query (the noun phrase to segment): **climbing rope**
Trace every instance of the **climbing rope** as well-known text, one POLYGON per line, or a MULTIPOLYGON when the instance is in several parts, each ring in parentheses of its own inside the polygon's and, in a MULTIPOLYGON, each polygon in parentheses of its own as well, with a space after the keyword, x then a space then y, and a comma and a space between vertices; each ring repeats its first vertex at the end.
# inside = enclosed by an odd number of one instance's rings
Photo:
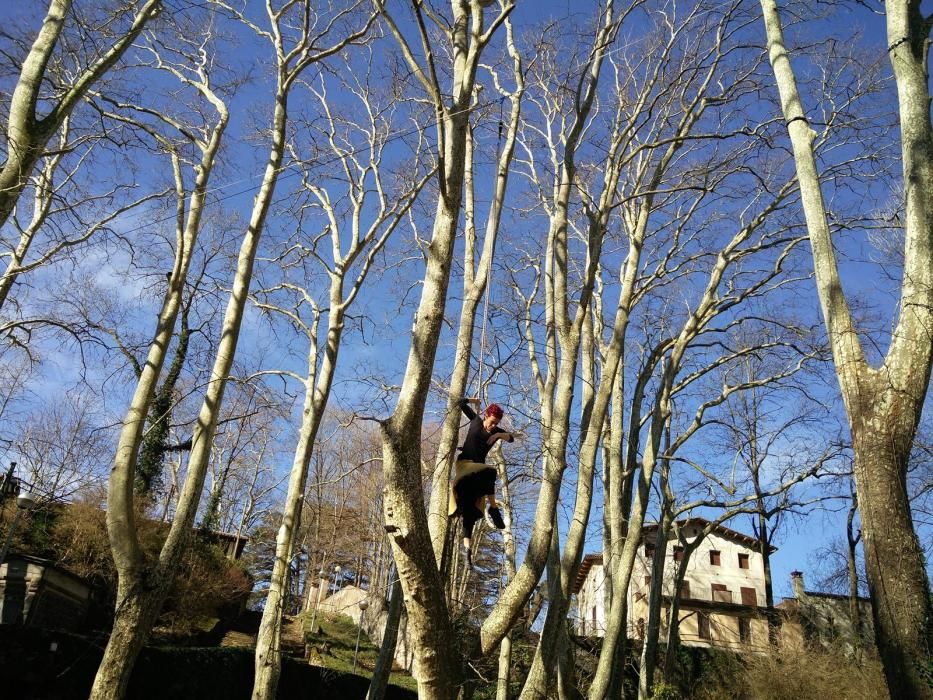
POLYGON ((488 403, 487 399, 488 397, 484 395, 485 389, 483 382, 483 370, 485 362, 487 335, 488 312, 490 288, 491 274, 492 266, 490 261, 487 270, 485 285, 484 301, 480 343, 480 351, 478 361, 477 386, 475 394, 481 401, 484 406, 488 403))
MULTIPOLYGON (((480 343, 480 352, 478 360, 477 383, 475 396, 480 399, 483 405, 487 404, 488 397, 484 395, 485 389, 483 382, 483 370, 485 363, 489 301, 491 283, 492 263, 490 258, 487 266, 485 283, 483 312, 480 343)), ((498 124, 498 130, 495 162, 498 167, 504 125, 503 120, 503 104, 500 100, 500 112, 498 124)))

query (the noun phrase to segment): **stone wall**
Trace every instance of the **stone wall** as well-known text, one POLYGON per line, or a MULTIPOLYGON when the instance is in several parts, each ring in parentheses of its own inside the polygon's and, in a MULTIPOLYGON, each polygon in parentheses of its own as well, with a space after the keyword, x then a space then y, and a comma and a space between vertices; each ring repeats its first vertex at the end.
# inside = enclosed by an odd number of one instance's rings
POLYGON ((847 653, 851 653, 858 647, 871 646, 874 636, 871 606, 869 599, 858 597, 857 602, 860 620, 859 629, 853 623, 850 606, 849 596, 805 591, 803 572, 796 571, 791 573, 794 598, 785 600, 780 607, 798 619, 804 638, 811 643, 817 643, 825 647, 840 647, 847 653))

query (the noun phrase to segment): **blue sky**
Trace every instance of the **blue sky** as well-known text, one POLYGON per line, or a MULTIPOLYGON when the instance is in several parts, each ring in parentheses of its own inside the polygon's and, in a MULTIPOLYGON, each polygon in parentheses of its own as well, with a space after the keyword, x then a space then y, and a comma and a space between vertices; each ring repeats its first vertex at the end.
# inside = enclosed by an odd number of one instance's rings
MULTIPOLYGON (((373 280, 368 294, 359 301, 356 312, 370 316, 362 325, 366 342, 356 330, 348 334, 333 405, 344 409, 368 405, 374 413, 381 414, 380 390, 372 388, 380 377, 389 387, 399 381, 407 352, 412 306, 417 299, 417 259, 407 259, 412 253, 410 232, 405 231, 387 248, 386 261, 398 264, 373 280)), ((229 38, 248 43, 226 64, 231 73, 243 66, 249 67, 250 77, 231 100, 231 140, 237 144, 224 151, 223 164, 211 185, 217 197, 216 206, 242 222, 248 215, 267 149, 254 130, 270 110, 269 79, 262 46, 236 29, 229 38)), ((880 348, 886 343, 884 329, 891 327, 891 282, 878 282, 878 268, 885 263, 870 243, 865 228, 846 232, 837 239, 844 250, 843 273, 848 290, 858 295, 871 313, 880 348)), ((789 571, 809 568, 812 555, 829 539, 842 535, 843 513, 817 512, 789 523, 777 540, 779 550, 773 561, 776 594, 789 593, 789 571)), ((787 26, 788 42, 805 43, 813 37, 833 33, 873 58, 884 54, 883 19, 855 3, 832 11, 826 19, 787 26)), ((508 271, 520 265, 524 245, 542 233, 546 222, 539 212, 525 217, 521 199, 510 199, 494 277, 493 303, 507 308, 512 302, 506 290, 508 271)), ((591 21, 594 4, 558 0, 542 3, 520 2, 512 16, 520 40, 526 42, 541 31, 539 23, 549 20, 558 39, 572 45, 574 32, 591 21)), ((254 311, 248 312, 240 353, 270 365, 300 367, 303 352, 283 328, 274 336, 254 311)), ((890 179, 881 178, 854 191, 844 186, 833 188, 830 203, 841 212, 863 206, 868 214, 883 208, 889 200, 890 179)), ((298 170, 284 172, 276 194, 276 203, 264 244, 264 254, 282 241, 294 205, 298 170)), ((84 274, 93 274, 117 296, 131 294, 146 283, 145 277, 126 278, 126 261, 116 254, 105 263, 87 259, 84 274)), ((48 396, 76 379, 77 367, 69 366, 67 355, 49 353, 39 394, 48 396)), ((785 303, 796 306, 813 325, 819 321, 813 284, 801 283, 785 303)), ((520 347, 519 329, 500 311, 490 315, 498 341, 503 349, 520 347)), ((491 399, 510 405, 517 414, 524 402, 503 382, 492 387, 491 399)), ((479 133, 487 153, 495 149, 497 113, 494 108, 479 133)), ((448 373, 453 330, 444 334, 436 372, 442 382, 448 373)), ((834 384, 827 382, 818 387, 819 395, 834 402, 833 422, 844 423, 834 384)), ((107 404, 119 416, 127 385, 111 381, 107 404)), ((152 319, 144 299, 137 318, 130 319, 135 331, 144 337, 152 319)), ((36 7, 25 4, 6 9, 10 18, 36 21, 36 7)), ((452 279, 448 317, 454 321, 459 310, 460 279, 452 279)), ((138 163, 142 183, 152 186, 155 159, 138 163)), ((639 22, 629 26, 619 53, 639 41, 639 22)), ((136 216, 123 222, 123 232, 148 236, 136 216)), ((806 76, 818 65, 799 55, 794 65, 806 76)), ((443 396, 433 396, 428 417, 438 419, 443 403, 443 396)), ((295 115, 304 111, 313 114, 307 96, 292 102, 295 115)), ((817 93, 805 94, 812 114, 821 111, 817 93)), ((221 288, 230 273, 218 260, 216 275, 221 288)), ((523 192, 524 184, 513 174, 510 196, 523 192)), ((425 204, 419 230, 426 232, 431 204, 425 204)), ((411 133, 411 122, 398 119, 398 133, 411 133)), ((479 185, 480 218, 483 222, 485 184, 479 185)), ((382 41, 376 55, 389 57, 390 44, 382 41)), ((730 526, 750 533, 747 523, 740 518, 730 526)), ((522 353, 509 362, 516 372, 525 358, 522 353)), ((748 34, 763 40, 763 27, 751 27, 748 34)), ((599 543, 594 526, 590 542, 596 551, 599 543)), ((106 365, 94 369, 107 376, 114 368, 106 365)), ((839 149, 829 158, 844 158, 846 149, 839 149)), ((598 164, 595 146, 586 155, 598 164)), ((415 111, 412 105, 404 104, 399 111, 415 111)), ((593 512, 591 523, 599 522, 598 510, 593 512)), ((391 410, 391 391, 384 395, 391 410)), ((105 362, 119 361, 111 354, 105 362)))

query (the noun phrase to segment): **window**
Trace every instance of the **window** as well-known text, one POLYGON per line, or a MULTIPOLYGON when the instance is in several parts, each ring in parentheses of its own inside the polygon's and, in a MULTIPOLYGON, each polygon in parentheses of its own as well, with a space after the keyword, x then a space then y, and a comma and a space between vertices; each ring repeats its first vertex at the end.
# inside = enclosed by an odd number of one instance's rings
POLYGON ((645 599, 647 595, 650 588, 651 580, 651 576, 647 574, 644 578, 644 586, 643 590, 635 592, 634 597, 636 602, 645 599))
POLYGON ((673 557, 674 561, 678 562, 682 561, 684 556, 684 552, 683 547, 679 546, 675 546, 673 549, 673 557))
POLYGON ((645 624, 645 620, 643 617, 639 617, 637 621, 637 635, 640 640, 644 640, 646 628, 645 624))
POLYGON ((680 598, 683 600, 687 600, 691 598, 690 591, 690 586, 689 581, 683 581, 681 585, 680 592, 680 598))
POLYGON ((711 599, 714 601, 732 603, 732 598, 731 593, 725 584, 711 583, 712 595, 711 599))
POLYGON ((738 621, 739 639, 742 644, 749 644, 751 641, 751 627, 749 618, 739 617, 738 621))
POLYGON ((740 569, 746 569, 746 570, 750 568, 749 563, 749 554, 739 553, 738 556, 738 564, 740 569))
POLYGON ((700 639, 711 640, 710 619, 708 613, 698 612, 698 635, 700 639))
POLYGON ((721 552, 714 550, 710 550, 709 554, 710 564, 718 567, 721 563, 721 552))
POLYGON ((653 544, 645 544, 644 549, 644 554, 646 558, 650 558, 654 556, 655 548, 653 544))
POLYGON ((740 591, 743 605, 753 606, 757 606, 757 594, 755 588, 745 587, 741 587, 740 591))

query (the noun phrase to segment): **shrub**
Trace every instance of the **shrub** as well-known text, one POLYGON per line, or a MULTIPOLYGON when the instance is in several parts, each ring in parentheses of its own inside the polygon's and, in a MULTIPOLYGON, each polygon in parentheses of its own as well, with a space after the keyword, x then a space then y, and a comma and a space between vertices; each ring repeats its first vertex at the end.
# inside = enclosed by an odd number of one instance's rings
MULTIPOLYGON (((70 634, 45 630, 0 626, 0 672, 4 680, 4 690, 14 689, 2 697, 31 698, 55 698, 59 700, 80 700, 87 697, 101 658, 102 643, 70 634), (50 652, 50 643, 55 641, 56 651, 50 652)), ((136 700, 164 700, 197 698, 201 700, 250 700, 254 674, 254 653, 249 649, 147 647, 142 650, 134 667, 127 696, 136 700)), ((360 676, 321 669, 286 657, 283 662, 277 697, 281 700, 294 700, 319 697, 340 699, 365 697, 369 679, 360 676)), ((415 700, 415 692, 389 685, 386 700, 415 700)))
MULTIPOLYGON (((96 626, 105 628, 110 625, 116 593, 116 575, 106 528, 106 512, 100 507, 98 495, 88 494, 86 499, 71 504, 46 506, 32 513, 22 529, 22 537, 17 540, 15 549, 54 561, 57 565, 85 579, 95 587, 95 597, 101 610, 95 609, 92 619, 96 626)), ((204 619, 232 616, 240 611, 252 587, 252 581, 243 566, 226 558, 220 548, 203 540, 194 532, 187 548, 163 609, 160 624, 170 624, 176 634, 202 628, 204 619)), ((167 524, 148 518, 141 511, 137 516, 138 535, 145 558, 151 562, 157 558, 168 531, 167 524)))
POLYGON ((651 700, 681 700, 682 697, 680 693, 674 686, 662 681, 662 682, 655 683, 652 689, 651 700))
POLYGON ((880 663, 875 654, 864 650, 859 660, 848 657, 840 650, 826 650, 819 647, 793 650, 783 650, 773 655, 749 657, 746 661, 747 670, 743 678, 747 697, 751 700, 796 700, 807 697, 821 698, 825 700, 880 700, 889 698, 880 663))
POLYGON ((218 547, 194 538, 184 555, 163 613, 164 621, 170 621, 175 632, 184 632, 199 628, 199 622, 205 618, 233 617, 240 612, 252 588, 252 582, 248 574, 238 564, 227 559, 218 547))

